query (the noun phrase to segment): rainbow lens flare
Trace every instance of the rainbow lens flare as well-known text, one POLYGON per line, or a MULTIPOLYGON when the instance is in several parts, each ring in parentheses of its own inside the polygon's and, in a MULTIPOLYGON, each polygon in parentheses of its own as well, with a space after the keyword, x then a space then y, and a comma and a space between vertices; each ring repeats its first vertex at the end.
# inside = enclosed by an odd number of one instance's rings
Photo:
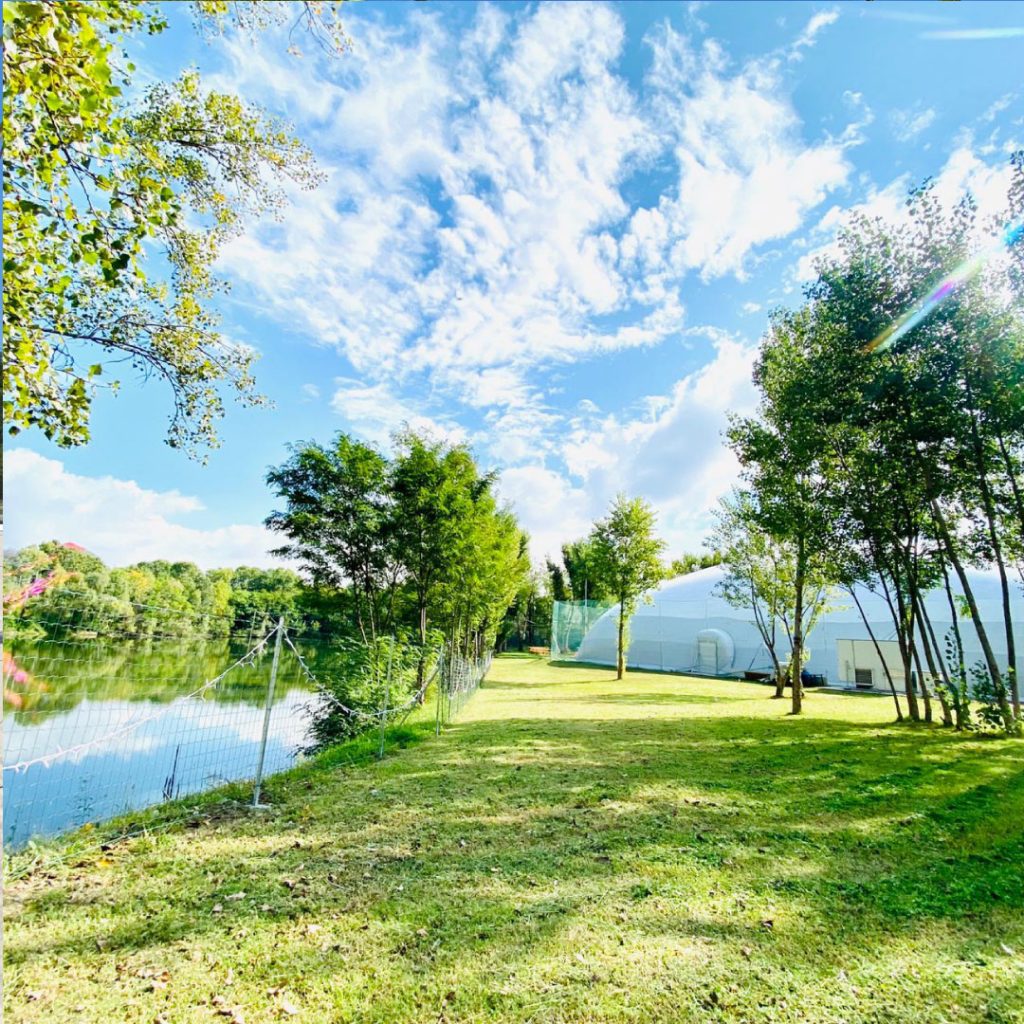
POLYGON ((978 274, 989 259, 1019 242, 1024 236, 1024 221, 1007 226, 998 239, 976 255, 966 260, 955 268, 936 286, 934 290, 913 309, 884 330, 862 349, 866 353, 881 352, 892 346, 929 316, 935 309, 959 287, 978 274))

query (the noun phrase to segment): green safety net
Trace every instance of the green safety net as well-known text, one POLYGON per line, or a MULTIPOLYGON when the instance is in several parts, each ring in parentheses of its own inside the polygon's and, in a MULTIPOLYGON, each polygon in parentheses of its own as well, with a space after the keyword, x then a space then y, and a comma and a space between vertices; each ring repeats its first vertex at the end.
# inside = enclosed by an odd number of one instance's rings
POLYGON ((615 603, 602 601, 557 601, 553 603, 551 638, 551 660, 571 660, 575 658, 586 635, 595 622, 610 609, 616 607, 615 603))

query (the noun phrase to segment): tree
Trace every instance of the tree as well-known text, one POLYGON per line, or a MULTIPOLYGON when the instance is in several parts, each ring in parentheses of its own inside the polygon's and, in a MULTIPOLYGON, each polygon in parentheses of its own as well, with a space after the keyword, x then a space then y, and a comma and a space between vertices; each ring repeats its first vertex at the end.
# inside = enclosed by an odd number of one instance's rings
POLYGON ((617 678, 622 679, 625 672, 625 654, 628 643, 628 624, 642 596, 665 577, 660 557, 666 543, 654 535, 655 515, 650 506, 640 498, 630 499, 620 493, 614 501, 607 517, 596 524, 590 538, 594 557, 594 577, 618 601, 617 678))
MULTIPOLYGON (((1013 731, 1020 716, 1014 625, 1010 611, 1011 573, 1020 574, 1021 501, 1021 453, 1024 447, 1024 281, 1019 272, 1024 252, 1019 223, 1024 210, 1024 153, 1014 154, 1004 225, 982 225, 969 194, 950 208, 943 207, 929 181, 910 192, 906 222, 894 225, 858 217, 841 235, 838 255, 821 263, 818 279, 807 292, 819 322, 830 324, 830 344, 814 349, 804 400, 814 400, 818 429, 842 462, 839 497, 879 585, 890 599, 906 677, 917 674, 928 720, 931 701, 925 679, 935 680, 945 723, 965 722, 967 684, 956 629, 944 651, 929 620, 922 594, 955 573, 984 653, 984 673, 1006 731, 1013 731), (994 567, 1001 584, 1005 662, 1001 662, 976 603, 966 568, 971 565, 994 567), (985 267, 977 260, 978 236, 999 231, 1008 246, 1008 259, 985 267), (921 306, 921 296, 935 292, 936 282, 946 285, 943 301, 921 306), (927 312, 899 331, 893 331, 914 308, 927 312), (961 273, 973 264, 983 272, 961 273)), ((916 696, 908 684, 910 718, 919 718, 916 696)))
POLYGON ((289 539, 273 553, 296 560, 316 586, 338 590, 351 585, 353 623, 365 641, 375 636, 379 625, 389 626, 393 615, 393 592, 398 577, 389 532, 390 503, 387 460, 377 449, 339 432, 330 448, 312 442, 293 445, 288 461, 267 473, 267 483, 285 503, 285 509, 272 512, 265 521, 268 527, 289 539))
MULTIPOLYGON (((195 72, 139 90, 124 47, 130 35, 162 33, 166 25, 156 5, 119 0, 102 3, 40 0, 3 5, 4 59, 4 417, 11 434, 33 425, 61 446, 81 445, 88 440, 91 403, 96 387, 119 388, 110 363, 164 380, 174 397, 168 442, 193 454, 216 442, 215 422, 224 410, 218 387, 227 383, 245 403, 260 403, 250 371, 254 353, 220 335, 210 302, 222 287, 212 272, 221 248, 248 218, 282 207, 284 180, 310 189, 319 180, 308 152, 285 127, 233 96, 206 90, 195 72)), ((205 3, 195 9, 210 24, 232 18, 255 27, 275 5, 205 3)))
POLYGON ((778 543, 789 546, 793 552, 791 653, 789 667, 793 714, 801 713, 803 696, 801 674, 806 655, 805 644, 807 621, 822 579, 830 578, 829 558, 835 513, 828 500, 833 467, 823 453, 812 407, 799 399, 807 372, 806 341, 816 327, 808 309, 792 313, 780 311, 774 315, 755 367, 754 379, 763 397, 758 417, 733 419, 728 436, 752 490, 756 491, 756 516, 760 527, 778 543))
POLYGON ((717 549, 702 553, 684 553, 681 557, 673 559, 666 567, 666 578, 672 578, 689 574, 698 570, 715 566, 722 564, 725 559, 723 553, 717 549))
POLYGON ((190 562, 149 561, 110 570, 100 559, 75 544, 51 541, 10 554, 4 562, 4 607, 17 613, 8 623, 8 630, 60 636, 75 630, 108 636, 149 639, 172 637, 204 639, 226 637, 233 632, 252 636, 284 615, 294 627, 301 620, 300 602, 304 589, 301 578, 291 570, 250 568, 202 570, 190 562))
MULTIPOLYGON (((482 490, 490 487, 490 479, 480 477, 468 451, 461 446, 449 447, 406 430, 396 438, 397 453, 389 470, 389 487, 393 502, 391 525, 396 557, 413 589, 420 643, 426 645, 429 610, 444 583, 457 575, 469 543, 469 528, 474 502, 482 490)), ((449 634, 454 633, 454 623, 449 623, 449 634)))
POLYGON ((597 576, 596 566, 597 561, 592 538, 585 538, 562 545, 562 559, 568 581, 569 592, 572 600, 583 601, 601 601, 607 597, 607 593, 601 581, 597 576))
MULTIPOLYGON (((729 604, 750 613, 772 662, 777 698, 784 696, 787 672, 785 665, 792 642, 792 616, 790 605, 793 595, 794 560, 792 551, 775 541, 759 524, 756 506, 756 495, 750 491, 737 491, 731 497, 723 498, 716 513, 711 539, 716 549, 722 552, 724 571, 718 590, 729 604), (781 648, 784 643, 788 649, 784 652, 781 648)), ((815 618, 820 614, 820 602, 812 602, 815 618)))
MULTIPOLYGON (((758 519, 775 541, 797 544, 797 579, 805 584, 817 558, 822 571, 851 590, 857 582, 878 591, 888 603, 901 656, 910 719, 932 721, 932 697, 938 697, 946 725, 968 720, 967 677, 949 580, 957 577, 984 656, 977 670, 1005 731, 1019 730, 1019 696, 1015 684, 1016 640, 1009 602, 1011 574, 1020 572, 1022 510, 1020 474, 1024 447, 1024 279, 1020 272, 1024 247, 1024 154, 1014 155, 1006 218, 1012 227, 981 225, 970 195, 945 209, 928 181, 910 193, 905 220, 895 225, 860 217, 839 234, 838 254, 822 261, 801 309, 774 314, 754 372, 762 402, 757 417, 735 422, 729 436, 758 499, 758 519), (992 566, 1000 581, 1005 661, 975 600, 967 567, 992 566), (954 627, 943 651, 923 596, 939 584, 947 588, 954 627), (980 236, 999 229, 1009 257, 987 264, 977 256, 980 236)), ((802 644, 794 637, 798 664, 802 644)))
MULTIPOLYGON (((552 617, 553 596, 545 588, 546 579, 539 573, 527 572, 512 603, 507 610, 500 628, 497 645, 499 649, 522 649, 529 646, 547 646, 551 640, 549 631, 552 617)), ((525 533, 523 534, 522 555, 528 561, 528 552, 525 533)))

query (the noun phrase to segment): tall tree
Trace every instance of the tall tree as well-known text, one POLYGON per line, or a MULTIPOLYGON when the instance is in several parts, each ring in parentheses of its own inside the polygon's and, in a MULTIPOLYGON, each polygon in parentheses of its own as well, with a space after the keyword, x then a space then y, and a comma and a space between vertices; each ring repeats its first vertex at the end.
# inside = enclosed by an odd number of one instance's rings
POLYGON ((607 517, 596 524, 590 538, 594 557, 594 573, 601 586, 618 601, 617 660, 617 678, 623 678, 626 668, 625 654, 629 638, 629 622, 643 596, 664 578, 664 569, 660 559, 666 543, 654 535, 655 515, 651 507, 640 498, 630 499, 620 493, 614 501, 607 517))
POLYGON ((762 402, 757 416, 733 425, 731 440, 757 493, 763 523, 775 540, 791 540, 813 558, 823 555, 841 563, 832 569, 847 587, 858 581, 881 593, 889 605, 901 657, 909 716, 932 720, 932 697, 939 697, 944 722, 964 721, 962 645, 954 634, 945 659, 923 595, 955 574, 983 651, 984 685, 1007 732, 1017 728, 1016 643, 1009 599, 1011 574, 1019 574, 1020 470, 1024 439, 1024 310, 1020 273, 1024 204, 1024 156, 1014 156, 1007 219, 1018 227, 1001 232, 1009 257, 986 265, 976 257, 980 241, 994 227, 980 224, 971 197, 944 208, 929 182, 911 192, 904 221, 894 224, 858 217, 840 234, 837 254, 823 261, 802 309, 774 315, 754 373, 762 402), (967 568, 984 565, 994 568, 1000 580, 1003 652, 999 652, 991 614, 982 616, 967 568))
POLYGON ((289 460, 267 474, 267 482, 286 507, 269 515, 265 525, 289 539, 274 553, 297 561, 316 585, 338 590, 350 584, 354 623, 365 641, 376 636, 379 625, 390 626, 393 593, 397 575, 389 531, 391 498, 388 490, 387 463, 381 452, 340 432, 330 447, 308 442, 292 446, 289 460))
POLYGON ((834 509, 829 502, 829 488, 834 469, 822 447, 812 404, 801 400, 803 381, 807 372, 807 339, 817 328, 807 308, 794 313, 780 311, 774 314, 753 373, 762 398, 757 417, 733 420, 728 436, 752 489, 757 493, 756 512, 760 525, 776 542, 789 546, 793 553, 792 601, 793 617, 789 668, 793 715, 801 713, 803 697, 801 674, 806 655, 805 645, 808 611, 812 607, 822 579, 828 579, 834 509))

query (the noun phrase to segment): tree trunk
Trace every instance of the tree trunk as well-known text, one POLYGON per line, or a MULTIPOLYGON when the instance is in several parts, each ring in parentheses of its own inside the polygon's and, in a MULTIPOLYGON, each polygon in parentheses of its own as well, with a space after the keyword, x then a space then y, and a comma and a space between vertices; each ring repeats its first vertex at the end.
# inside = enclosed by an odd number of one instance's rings
POLYGON ((620 602, 619 609, 617 639, 617 679, 623 679, 625 671, 625 653, 624 648, 625 626, 626 611, 623 603, 620 602))
POLYGON ((941 678, 943 685, 935 688, 942 710, 944 726, 950 727, 954 724, 948 696, 951 691, 950 681, 936 641, 931 621, 927 614, 923 597, 919 592, 915 592, 917 601, 918 620, 921 624, 921 634, 925 657, 930 673, 935 680, 941 678))
POLYGON ((926 723, 931 724, 933 720, 931 696, 928 686, 928 681, 922 667, 920 654, 916 640, 915 633, 923 633, 920 626, 920 619, 918 615, 919 602, 917 586, 917 560, 915 554, 912 560, 912 564, 908 565, 907 582, 909 603, 910 629, 909 641, 915 664, 921 694, 925 709, 924 719, 926 723))
POLYGON ((424 700, 423 687, 425 676, 427 621, 427 610, 425 597, 421 595, 419 611, 419 630, 420 648, 417 669, 417 691, 420 695, 420 701, 424 700))
POLYGON ((775 617, 772 613, 772 626, 770 630, 765 620, 765 615, 761 610, 757 599, 753 582, 751 582, 751 606, 754 612, 756 625, 772 661, 776 688, 772 699, 780 698, 784 695, 785 679, 775 648, 776 634, 775 617))
POLYGON ((969 724, 970 716, 969 696, 963 644, 958 621, 958 613, 953 596, 945 560, 940 559, 945 589, 950 610, 956 657, 957 680, 955 694, 954 712, 956 720, 955 728, 959 731, 964 729, 969 724))
POLYGON ((805 540, 802 530, 798 535, 795 583, 795 607, 792 650, 790 670, 792 697, 791 714, 796 715, 802 712, 802 682, 801 675, 802 665, 804 589, 806 570, 805 540))
POLYGON ((893 679, 886 660, 882 652, 879 644, 871 627, 853 586, 847 588, 854 601, 880 661, 894 701, 898 722, 904 718, 893 679))
POLYGON ((946 552, 961 584, 982 649, 986 664, 996 693, 997 702, 1007 732, 1012 732, 1014 719, 1003 680, 971 587, 962 563, 956 551, 944 517, 937 502, 932 499, 932 511, 946 552))
POLYGON ((916 677, 925 708, 924 721, 930 725, 933 719, 929 690, 925 674, 922 667, 920 654, 915 641, 911 648, 916 677))
POLYGON ((986 474, 983 450, 975 416, 971 415, 971 432, 979 486, 983 502, 991 546, 999 574, 1007 654, 1007 664, 1006 685, 1010 693, 1014 717, 1019 719, 1021 714, 1020 698, 1016 676, 1016 651, 1009 588, 1001 544, 999 538, 994 505, 986 474))
POLYGON ((893 573, 893 591, 897 597, 895 608, 884 576, 880 576, 887 603, 894 621, 904 674, 904 690, 908 705, 908 714, 912 721, 921 721, 920 711, 913 683, 911 656, 908 644, 904 602, 898 578, 893 573))

